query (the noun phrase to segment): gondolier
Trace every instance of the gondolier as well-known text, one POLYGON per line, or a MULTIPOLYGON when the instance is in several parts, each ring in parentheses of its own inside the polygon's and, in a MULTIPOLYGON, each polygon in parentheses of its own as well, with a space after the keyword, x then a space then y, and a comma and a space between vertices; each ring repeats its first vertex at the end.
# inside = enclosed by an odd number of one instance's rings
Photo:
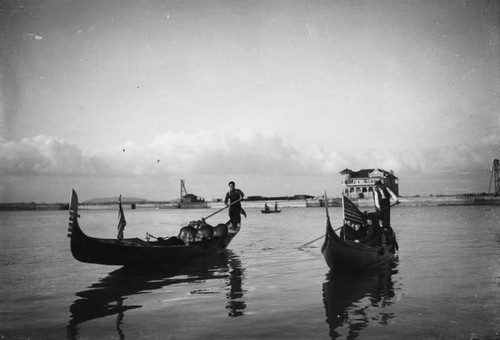
POLYGON ((230 189, 226 194, 224 203, 229 206, 229 215, 233 229, 239 228, 241 221, 241 213, 246 217, 246 212, 242 209, 241 205, 241 201, 244 197, 244 193, 239 189, 235 188, 235 182, 231 180, 228 184, 230 189))
POLYGON ((375 201, 375 206, 380 219, 383 221, 383 226, 388 228, 390 225, 390 206, 391 208, 390 198, 392 197, 396 204, 400 204, 398 198, 390 189, 383 185, 380 180, 375 183, 374 199, 375 201))

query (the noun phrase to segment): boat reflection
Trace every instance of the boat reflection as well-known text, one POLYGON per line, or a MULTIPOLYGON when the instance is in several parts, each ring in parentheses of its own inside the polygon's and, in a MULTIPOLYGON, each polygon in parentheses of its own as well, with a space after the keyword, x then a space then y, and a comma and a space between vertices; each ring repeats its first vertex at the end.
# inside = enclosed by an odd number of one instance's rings
POLYGON ((377 323, 385 325, 395 316, 384 308, 394 303, 395 299, 395 291, 393 278, 392 275, 397 273, 397 261, 392 261, 367 272, 359 273, 330 271, 327 275, 327 280, 323 285, 323 297, 326 313, 326 320, 329 325, 330 332, 329 334, 332 339, 343 337, 341 338, 354 339, 359 337, 361 332, 370 324, 377 323))
MULTIPOLYGON (((242 299, 245 293, 242 287, 244 272, 239 257, 229 250, 210 257, 204 261, 191 264, 182 268, 177 268, 166 271, 133 271, 121 268, 112 272, 92 285, 86 290, 76 293, 78 298, 70 305, 70 318, 67 328, 67 339, 79 339, 79 325, 91 320, 103 317, 117 315, 116 326, 119 339, 125 339, 122 328, 126 311, 143 307, 142 305, 124 304, 128 297, 139 294, 146 294, 166 286, 182 283, 202 282, 210 280, 224 280, 228 289, 226 294, 228 314, 229 317, 236 317, 244 315, 246 304, 242 299)), ((192 290, 189 294, 202 294, 205 292, 198 290, 192 290)))

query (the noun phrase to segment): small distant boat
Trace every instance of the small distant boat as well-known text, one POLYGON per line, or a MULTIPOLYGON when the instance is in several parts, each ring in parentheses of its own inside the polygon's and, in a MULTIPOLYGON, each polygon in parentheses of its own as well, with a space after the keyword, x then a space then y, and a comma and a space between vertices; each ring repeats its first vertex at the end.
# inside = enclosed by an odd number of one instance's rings
POLYGON ((276 213, 280 213, 282 211, 280 210, 264 210, 266 209, 260 211, 264 214, 276 213))
MULTIPOLYGON (((376 266, 385 262, 391 260, 395 257, 396 246, 396 242, 389 244, 382 244, 379 246, 371 246, 353 241, 342 239, 333 229, 330 223, 330 220, 327 209, 327 225, 325 238, 321 250, 326 262, 330 269, 336 269, 359 270, 365 269, 376 266)), ((343 196, 344 222, 355 215, 359 220, 362 214, 353 203, 348 200, 348 198, 343 196)))
POLYGON ((266 202, 263 209, 260 211, 264 214, 279 213, 282 211, 279 208, 278 210, 278 205, 277 201, 274 205, 274 209, 272 209, 268 206, 267 202, 266 202))
MULTIPOLYGON (((167 268, 173 266, 177 266, 181 263, 203 259, 212 254, 219 253, 224 250, 239 231, 240 227, 230 228, 230 222, 213 227, 205 223, 202 218, 201 224, 192 224, 181 228, 179 235, 165 238, 158 237, 153 241, 136 238, 120 239, 106 239, 87 236, 79 226, 78 217, 78 197, 73 189, 69 210, 69 221, 68 236, 71 240, 71 251, 74 258, 81 262, 105 265, 113 265, 144 268, 151 267, 160 267, 167 268)), ((120 213, 122 211, 120 201, 120 213)))

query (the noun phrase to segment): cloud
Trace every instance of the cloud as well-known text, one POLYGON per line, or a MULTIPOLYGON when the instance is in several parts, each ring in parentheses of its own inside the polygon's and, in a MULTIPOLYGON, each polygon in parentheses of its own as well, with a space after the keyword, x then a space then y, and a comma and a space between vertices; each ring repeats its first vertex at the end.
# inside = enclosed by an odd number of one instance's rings
POLYGON ((69 144, 55 137, 51 137, 40 135, 32 138, 24 138, 18 142, 10 141, 0 140, 0 172, 4 175, 71 175, 88 172, 82 156, 82 152, 76 147, 69 144))
POLYGON ((310 171, 296 149, 285 145, 282 140, 271 132, 257 132, 253 130, 242 130, 231 132, 212 130, 201 130, 196 132, 176 131, 154 137, 149 145, 136 145, 131 142, 125 142, 122 146, 106 149, 85 157, 80 149, 56 137, 42 135, 17 141, 0 140, 0 170, 3 175, 63 175, 86 176, 161 176, 179 174, 253 173, 258 174, 274 173, 295 174, 310 171))
POLYGON ((270 131, 259 132, 252 129, 243 129, 235 131, 215 130, 202 130, 190 133, 185 131, 169 132, 155 138, 151 144, 144 150, 151 158, 160 160, 159 168, 163 167, 168 173, 187 173, 196 174, 247 173, 258 174, 281 173, 287 174, 307 171, 300 159, 296 149, 285 144, 283 140, 270 131))
POLYGON ((197 131, 171 131, 155 137, 146 145, 137 145, 128 141, 119 146, 85 156, 79 148, 55 137, 41 135, 16 141, 0 140, 0 172, 4 175, 98 176, 103 177, 113 176, 128 177, 151 177, 181 175, 212 175, 235 174, 297 176, 311 175, 332 176, 347 167, 353 169, 372 168, 393 169, 397 174, 416 175, 441 175, 490 169, 494 157, 498 157, 497 145, 498 136, 486 136, 475 144, 455 146, 449 145, 426 150, 394 152, 367 148, 354 153, 344 150, 341 145, 322 146, 317 144, 293 145, 287 143, 272 131, 258 131, 251 129, 245 129, 234 131, 205 129, 197 131))

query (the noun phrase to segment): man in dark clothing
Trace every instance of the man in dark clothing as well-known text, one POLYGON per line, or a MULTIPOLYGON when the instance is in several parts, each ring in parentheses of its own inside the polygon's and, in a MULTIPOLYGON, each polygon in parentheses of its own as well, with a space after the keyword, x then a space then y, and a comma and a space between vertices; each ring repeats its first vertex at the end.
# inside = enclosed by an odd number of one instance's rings
POLYGON ((390 227, 390 206, 391 208, 390 200, 391 196, 394 200, 396 205, 400 203, 396 195, 388 188, 382 185, 382 181, 377 181, 375 184, 374 199, 375 197, 375 206, 379 215, 379 217, 383 222, 383 226, 387 228, 390 227))
POLYGON ((235 182, 231 181, 228 183, 230 190, 226 194, 224 203, 229 206, 229 215, 232 226, 233 229, 238 228, 241 222, 241 218, 240 214, 243 214, 246 218, 246 214, 241 205, 241 201, 244 197, 244 193, 239 189, 235 188, 235 182))
POLYGON ((360 230, 360 235, 359 242, 372 246, 379 246, 381 242, 381 230, 378 223, 375 213, 368 213, 366 220, 366 224, 360 230))

